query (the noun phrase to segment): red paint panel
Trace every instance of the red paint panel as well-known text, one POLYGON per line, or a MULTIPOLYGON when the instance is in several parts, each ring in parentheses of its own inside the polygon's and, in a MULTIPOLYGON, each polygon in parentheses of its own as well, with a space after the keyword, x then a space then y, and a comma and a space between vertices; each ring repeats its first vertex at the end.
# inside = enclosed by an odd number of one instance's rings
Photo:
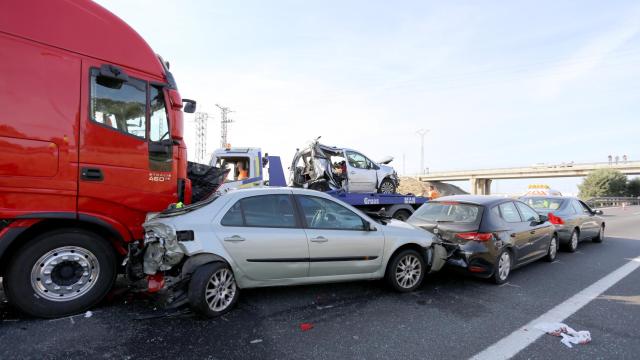
POLYGON ((75 212, 77 191, 78 133, 80 97, 80 82, 81 64, 80 59, 64 52, 44 45, 27 41, 0 33, 0 149, 2 156, 0 160, 0 218, 9 218, 18 214, 44 211, 49 212, 75 212))
POLYGON ((0 175, 21 176, 46 177, 51 177, 56 175, 58 168, 58 148, 55 143, 47 141, 11 138, 3 136, 0 136, 0 167, 0 175))

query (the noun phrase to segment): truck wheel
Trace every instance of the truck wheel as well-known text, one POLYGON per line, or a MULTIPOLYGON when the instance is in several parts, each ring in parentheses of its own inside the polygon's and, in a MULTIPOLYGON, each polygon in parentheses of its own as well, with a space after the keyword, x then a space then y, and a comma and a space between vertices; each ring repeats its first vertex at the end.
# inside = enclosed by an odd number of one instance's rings
POLYGON ((232 270, 225 264, 221 262, 214 262, 200 266, 193 274, 188 287, 188 295, 189 303, 193 309, 202 315, 211 318, 219 316, 229 311, 235 304, 239 296, 239 289, 236 283, 232 270))
POLYGON ((395 219, 402 221, 406 221, 411 215, 411 213, 407 210, 399 210, 395 212, 392 217, 395 219))
POLYGON ((33 316, 48 318, 60 317, 81 312, 97 304, 111 288, 115 280, 116 272, 116 254, 109 243, 94 233, 78 229, 62 229, 39 235, 17 250, 7 268, 5 286, 5 293, 9 302, 24 312, 33 316))
POLYGON ((382 181, 378 190, 379 193, 388 194, 394 194, 396 191, 396 187, 395 183, 391 180, 387 178, 382 181))
POLYGON ((421 283, 424 277, 426 270, 425 262, 422 256, 415 250, 407 249, 397 254, 391 259, 385 275, 388 283, 397 291, 402 292, 409 292, 415 290, 421 283))

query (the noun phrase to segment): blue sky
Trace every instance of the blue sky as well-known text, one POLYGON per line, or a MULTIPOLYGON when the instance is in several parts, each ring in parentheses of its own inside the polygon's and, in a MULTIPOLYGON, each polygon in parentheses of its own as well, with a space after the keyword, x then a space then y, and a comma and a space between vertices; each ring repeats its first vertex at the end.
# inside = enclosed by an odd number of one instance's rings
MULTIPOLYGON (((544 163, 606 161, 607 155, 626 154, 631 159, 639 159, 640 115, 640 3, 632 1, 394 1, 123 1, 98 1, 136 29, 160 55, 169 60, 183 97, 198 99, 199 109, 215 115, 210 125, 209 152, 219 145, 219 115, 215 103, 232 107, 235 123, 229 128, 232 146, 258 146, 289 161, 296 149, 320 134, 326 144, 356 148, 374 159, 392 154, 398 172, 416 173, 419 169, 419 138, 415 133, 420 127, 432 130, 425 138, 425 165, 433 171, 526 165, 544 163)), ((522 192, 528 183, 546 183, 567 193, 575 193, 578 179, 494 181, 493 191, 522 192)), ((193 122, 187 121, 187 140, 193 145, 193 122)))

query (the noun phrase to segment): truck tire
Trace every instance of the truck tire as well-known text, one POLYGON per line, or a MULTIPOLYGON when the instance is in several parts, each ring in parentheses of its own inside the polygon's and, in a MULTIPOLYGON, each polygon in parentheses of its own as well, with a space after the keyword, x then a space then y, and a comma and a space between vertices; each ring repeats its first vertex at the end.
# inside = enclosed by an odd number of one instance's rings
POLYGON ((94 233, 80 229, 67 228, 44 233, 36 237, 17 250, 7 268, 4 285, 5 293, 9 302, 24 312, 36 317, 51 318, 75 314, 86 310, 97 304, 111 289, 115 280, 117 260, 114 250, 107 241, 94 233))
POLYGON ((378 193, 388 194, 392 194, 396 193, 396 185, 391 179, 387 178, 385 178, 380 184, 379 188, 378 189, 378 193))
POLYGON ((391 218, 396 219, 401 221, 405 221, 412 215, 410 211, 401 209, 401 210, 396 211, 391 218))

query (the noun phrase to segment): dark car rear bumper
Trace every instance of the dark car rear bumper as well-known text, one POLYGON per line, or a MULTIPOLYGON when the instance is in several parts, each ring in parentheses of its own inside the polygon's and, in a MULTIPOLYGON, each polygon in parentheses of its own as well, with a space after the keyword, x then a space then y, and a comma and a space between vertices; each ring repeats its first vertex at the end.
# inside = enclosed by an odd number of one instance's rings
POLYGON ((492 276, 494 272, 497 255, 496 251, 492 248, 496 247, 493 242, 485 243, 473 241, 464 244, 444 244, 449 252, 449 256, 446 263, 449 267, 477 277, 488 278, 492 276))

